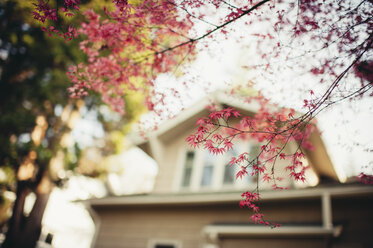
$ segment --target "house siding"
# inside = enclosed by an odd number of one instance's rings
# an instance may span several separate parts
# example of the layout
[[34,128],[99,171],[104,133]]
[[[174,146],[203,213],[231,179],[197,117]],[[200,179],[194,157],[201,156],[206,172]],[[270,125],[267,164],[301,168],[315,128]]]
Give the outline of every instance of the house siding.
[[[203,229],[206,225],[219,224],[249,224],[250,210],[238,208],[238,203],[214,204],[201,205],[145,206],[102,206],[93,208],[100,217],[101,223],[97,241],[95,247],[100,248],[140,248],[148,247],[150,240],[172,240],[181,242],[181,248],[195,248],[202,247],[206,239],[203,233]],[[337,238],[330,237],[310,236],[303,237],[299,236],[294,237],[290,236],[272,237],[225,236],[220,238],[218,243],[220,248],[248,247],[329,247],[338,248],[373,247],[373,237],[370,233],[373,229],[373,195],[362,197],[333,199],[332,206],[333,221],[334,225],[341,224],[343,227],[341,236]],[[290,222],[293,224],[304,225],[312,224],[321,225],[322,216],[320,199],[291,199],[293,200],[270,201],[260,203],[262,211],[270,221],[275,221],[284,225]]]
[[[216,223],[230,223],[249,224],[248,219],[251,213],[246,209],[240,209],[237,202],[230,204],[219,204],[200,206],[169,206],[163,207],[159,206],[147,207],[140,206],[136,207],[103,207],[95,208],[101,219],[100,231],[98,237],[96,247],[124,247],[129,247],[133,248],[140,247],[147,247],[148,242],[153,239],[162,239],[179,240],[182,244],[182,248],[189,248],[202,247],[204,240],[202,231],[204,226]],[[284,204],[267,203],[264,207],[266,215],[279,221],[287,221],[290,219],[296,222],[319,222],[321,218],[320,201],[305,201],[301,203]],[[306,210],[307,214],[303,214]]]
[[[166,193],[175,192],[178,190],[181,183],[180,178],[184,164],[183,157],[187,150],[192,150],[185,140],[189,134],[193,132],[192,128],[185,129],[183,135],[180,135],[170,140],[166,140],[158,139],[158,143],[162,148],[162,159],[161,163],[158,163],[159,169],[158,175],[157,175],[153,192],[156,193]],[[289,165],[289,161],[279,159],[276,162],[275,171],[275,177],[283,179],[276,182],[279,187],[293,187],[294,183],[290,177],[289,172],[285,168]],[[273,182],[263,182],[261,179],[261,189],[271,189]],[[290,150],[297,146],[290,142],[284,151],[286,153],[291,154]],[[271,164],[267,164],[268,173],[271,173]],[[223,190],[223,185],[220,185],[218,189],[211,189],[214,190]],[[299,185],[302,187],[307,186],[307,182]],[[307,175],[312,172],[307,170]]]
[[369,194],[369,196],[361,198],[355,197],[344,199],[339,198],[333,199],[332,203],[333,209],[333,215],[334,223],[337,223],[343,225],[342,233],[341,238],[333,240],[333,248],[372,248],[373,246],[373,196]]
[[[179,164],[179,159],[182,150],[187,149],[187,144],[185,140],[187,136],[186,134],[183,136],[177,136],[174,140],[170,141],[165,144],[166,141],[160,141],[163,147],[163,163],[159,163],[159,171],[156,179],[154,188],[153,193],[164,193],[171,192],[175,190],[173,180],[177,180],[176,175]],[[192,133],[192,129],[188,129],[186,133]]]

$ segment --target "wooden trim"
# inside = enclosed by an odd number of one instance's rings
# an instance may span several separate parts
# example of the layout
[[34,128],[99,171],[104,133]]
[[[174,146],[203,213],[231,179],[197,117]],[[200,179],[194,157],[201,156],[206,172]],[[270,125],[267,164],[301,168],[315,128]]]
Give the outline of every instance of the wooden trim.
[[260,225],[253,226],[221,225],[223,226],[213,225],[208,225],[203,228],[203,233],[209,237],[215,237],[217,238],[227,236],[290,236],[332,236],[337,237],[341,234],[342,226],[338,226],[330,228],[325,228],[321,226],[283,226],[279,228],[270,228],[266,226],[258,226]]
[[325,193],[323,193],[321,197],[322,211],[322,219],[323,227],[327,229],[329,229],[333,227],[332,218],[332,209],[331,200],[330,193],[329,195],[326,191]]
[[[199,205],[208,204],[231,203],[237,203],[241,198],[241,191],[231,192],[223,193],[219,192],[199,193],[187,193],[159,194],[137,195],[115,197],[110,197],[98,199],[86,200],[92,206],[103,206],[148,205]],[[315,188],[299,189],[279,191],[267,191],[261,193],[261,201],[297,199],[320,198],[323,194],[328,193],[332,197],[345,197],[363,195],[373,195],[373,186],[359,185],[361,186],[342,186],[326,188]]]
[[92,238],[90,247],[93,248],[95,247],[97,239],[98,239],[99,231],[101,227],[101,221],[99,216],[91,206],[90,204],[84,204],[84,205],[86,209],[90,215],[94,223],[95,231],[94,229],[94,234]]

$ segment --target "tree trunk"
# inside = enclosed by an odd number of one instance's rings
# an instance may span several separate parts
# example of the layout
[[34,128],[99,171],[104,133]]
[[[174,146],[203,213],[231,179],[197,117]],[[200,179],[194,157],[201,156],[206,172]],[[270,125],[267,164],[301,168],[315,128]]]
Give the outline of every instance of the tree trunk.
[[14,203],[12,216],[9,222],[8,229],[4,243],[1,247],[4,248],[35,248],[41,232],[43,215],[51,192],[51,185],[48,180],[44,175],[43,178],[38,185],[35,191],[36,199],[29,216],[25,216],[24,211],[25,200],[27,196],[32,190],[31,185],[24,181],[19,181],[17,187],[17,193],[15,203]]

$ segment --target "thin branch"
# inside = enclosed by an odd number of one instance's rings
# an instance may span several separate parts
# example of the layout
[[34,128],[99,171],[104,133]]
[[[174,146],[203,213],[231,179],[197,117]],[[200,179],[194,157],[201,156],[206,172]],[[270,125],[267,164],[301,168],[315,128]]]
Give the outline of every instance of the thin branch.
[[239,9],[237,7],[223,0],[221,0],[221,2],[232,8],[237,9]]
[[219,26],[215,24],[214,24],[203,19],[189,12],[189,10],[172,2],[173,1],[167,1],[167,2],[176,7],[181,9],[185,12],[190,16],[200,21],[212,26],[217,27]]
[[244,11],[238,16],[224,23],[205,33],[205,34],[193,39],[190,39],[184,42],[180,43],[176,45],[151,54],[146,55],[146,57],[150,56],[151,55],[156,55],[165,53],[169,51],[171,51],[183,46],[194,43],[205,38],[205,37],[209,36],[219,30],[241,18],[244,16],[257,9],[264,4],[270,1],[271,0],[263,0],[252,7]]

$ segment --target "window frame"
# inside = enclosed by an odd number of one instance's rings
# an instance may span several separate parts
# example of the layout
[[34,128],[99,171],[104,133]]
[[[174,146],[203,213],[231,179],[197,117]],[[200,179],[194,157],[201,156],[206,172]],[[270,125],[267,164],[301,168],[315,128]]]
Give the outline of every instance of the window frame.
[[[188,148],[184,146],[180,149],[179,154],[179,160],[177,166],[176,175],[174,183],[174,187],[175,191],[180,192],[185,192],[224,191],[241,190],[248,187],[255,186],[256,182],[254,178],[250,180],[240,179],[234,178],[233,183],[229,184],[224,184],[224,179],[225,167],[231,159],[232,155],[228,153],[224,153],[223,155],[216,155],[215,162],[213,168],[211,185],[204,186],[201,184],[202,180],[204,165],[205,153],[209,151],[201,148],[199,149],[194,149]],[[193,167],[189,187],[183,187],[182,184],[184,176],[184,171],[187,153],[193,151],[194,151],[194,156]],[[242,141],[235,144],[237,150],[237,154],[236,156],[244,152],[248,152],[248,146],[251,148],[259,144],[255,142],[246,141]],[[235,175],[239,170],[238,166],[235,166]],[[250,174],[249,176],[245,176],[245,178],[249,178],[252,176]]]
[[182,248],[182,242],[180,240],[168,239],[152,239],[148,241],[148,243],[147,248],[155,248],[157,244],[158,245],[170,245],[175,247],[173,248]]
[[[180,187],[183,188],[187,188],[191,186],[193,173],[195,169],[195,165],[196,153],[195,151],[190,150],[185,152],[183,162],[184,160],[183,165],[181,173],[181,178]],[[187,167],[187,161],[188,163],[189,161],[188,166],[191,171],[190,172],[188,183],[185,187],[184,184],[185,178],[185,174]],[[192,159],[190,162],[188,159],[188,155],[191,154],[192,154]]]

